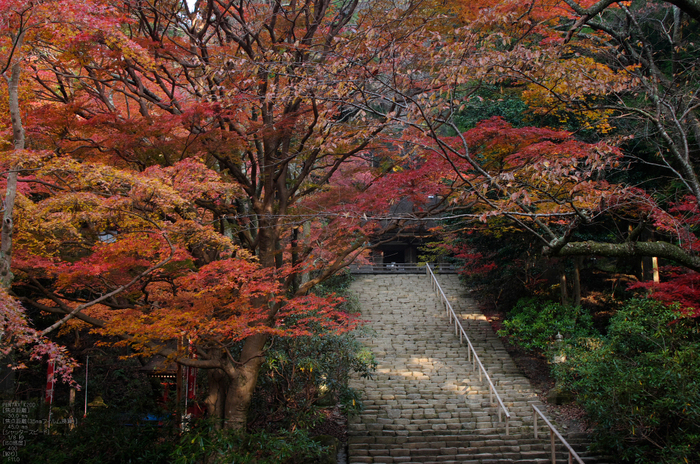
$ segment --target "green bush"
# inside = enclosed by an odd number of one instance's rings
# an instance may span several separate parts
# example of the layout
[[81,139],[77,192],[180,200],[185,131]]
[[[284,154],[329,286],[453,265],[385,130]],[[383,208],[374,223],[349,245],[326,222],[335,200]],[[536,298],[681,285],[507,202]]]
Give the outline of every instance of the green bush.
[[503,321],[502,329],[498,331],[498,335],[508,337],[509,341],[529,351],[546,351],[551,345],[559,332],[567,343],[571,343],[582,337],[588,337],[592,332],[592,319],[589,313],[580,307],[574,307],[549,301],[541,301],[534,299],[521,299],[509,313],[507,318]]
[[[172,424],[166,424],[161,427],[145,424],[139,420],[140,416],[129,416],[109,409],[99,410],[88,412],[87,418],[82,419],[74,430],[66,432],[65,427],[55,426],[50,434],[27,435],[27,446],[21,446],[18,451],[20,462],[30,464],[123,464],[127,463],[166,464],[171,462],[170,455],[174,448],[172,444],[175,439]],[[57,433],[63,428],[63,433]]]
[[313,462],[322,462],[321,458],[328,452],[328,447],[322,445],[304,430],[282,431],[273,434],[263,431],[245,434],[232,431],[215,430],[212,422],[204,420],[198,422],[192,431],[177,435],[173,422],[167,421],[160,426],[143,424],[138,417],[130,417],[108,410],[99,410],[88,414],[73,431],[59,434],[54,433],[31,436],[27,441],[27,445],[19,447],[19,462],[30,464],[202,464],[246,463],[263,464],[299,464]]
[[562,386],[572,392],[597,426],[595,435],[597,446],[604,452],[619,457],[624,462],[647,463],[698,463],[700,458],[700,325],[697,319],[687,318],[660,303],[645,299],[631,301],[612,318],[607,337],[590,338],[588,343],[570,347],[567,362],[555,367],[555,373]]
[[[275,338],[267,352],[265,361],[260,372],[251,410],[249,428],[265,429],[269,432],[284,429],[293,430],[297,428],[313,429],[316,424],[325,418],[321,410],[339,404],[344,412],[352,414],[361,408],[360,393],[349,387],[348,382],[351,372],[363,377],[371,375],[376,365],[372,352],[356,340],[356,332],[338,334],[329,333],[319,326],[313,335],[288,338]],[[346,299],[341,310],[350,313],[355,312],[357,303],[348,292],[352,278],[350,274],[338,274],[312,290],[318,295],[339,295]],[[288,318],[286,322],[293,323],[294,318]]]
[[183,435],[172,456],[171,464],[227,464],[231,463],[240,464],[301,464],[320,461],[329,449],[310,437],[307,432],[299,429],[292,431],[283,431],[273,434],[262,431],[246,434],[233,431],[215,430],[210,422],[203,421],[198,424],[195,430]]
[[267,424],[274,419],[276,428],[312,428],[317,420],[323,418],[318,413],[321,408],[340,404],[345,413],[357,412],[361,406],[359,393],[348,386],[349,375],[354,372],[361,376],[369,376],[376,365],[371,352],[367,349],[350,334],[300,337],[292,339],[278,339],[267,353],[266,360],[261,370],[254,402],[252,406],[252,421],[258,423],[262,417]]

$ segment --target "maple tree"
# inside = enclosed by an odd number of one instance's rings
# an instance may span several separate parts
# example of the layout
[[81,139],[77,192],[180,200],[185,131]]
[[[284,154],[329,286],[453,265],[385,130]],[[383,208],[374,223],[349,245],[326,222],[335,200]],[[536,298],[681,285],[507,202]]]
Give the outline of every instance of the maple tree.
[[[271,337],[347,331],[354,326],[351,317],[338,309],[338,298],[313,296],[309,290],[351,262],[366,248],[368,233],[405,227],[403,218],[382,222],[371,216],[403,198],[416,199],[418,217],[440,207],[440,203],[425,207],[425,185],[442,181],[438,176],[418,177],[406,156],[395,148],[404,141],[379,136],[393,127],[402,109],[387,96],[385,77],[401,59],[420,60],[414,40],[430,29],[415,18],[419,6],[358,8],[358,2],[201,2],[189,13],[182,2],[128,2],[112,9],[125,41],[115,40],[102,31],[81,31],[79,41],[50,44],[30,62],[33,96],[28,131],[33,144],[48,150],[33,158],[16,225],[16,241],[22,245],[12,264],[17,276],[13,289],[25,306],[60,316],[46,331],[89,324],[103,334],[117,336],[139,355],[161,354],[182,365],[209,369],[207,407],[228,428],[245,428],[249,404]],[[187,338],[197,352],[195,358],[167,343]],[[399,190],[389,177],[406,181]]]
[[[697,111],[698,97],[696,93],[698,78],[695,68],[698,12],[696,2],[665,2],[660,4],[630,5],[623,3],[603,11],[595,19],[572,2],[568,2],[578,16],[578,25],[584,22],[591,32],[582,38],[593,42],[596,59],[607,62],[627,76],[628,86],[612,93],[609,98],[591,106],[620,115],[619,133],[632,137],[625,145],[634,170],[651,172],[654,177],[661,175],[661,180],[649,180],[630,191],[638,204],[636,212],[626,215],[636,227],[625,244],[601,244],[574,242],[566,244],[558,253],[562,255],[576,255],[588,250],[614,256],[656,256],[668,259],[693,271],[679,274],[675,271],[667,274],[667,283],[658,288],[660,297],[665,300],[663,287],[674,286],[682,293],[693,289],[687,283],[696,280],[699,269],[696,251],[697,210],[700,192],[696,167],[700,128]],[[638,240],[644,230],[653,230],[656,236],[655,241]],[[697,302],[687,306],[693,314],[698,314]],[[604,2],[599,2],[592,8],[606,6]]]
[[[86,14],[85,21],[49,22],[24,61],[7,61],[6,71],[22,62],[30,108],[23,122],[33,151],[7,147],[4,153],[9,171],[22,159],[14,233],[18,248],[11,265],[17,277],[11,289],[26,307],[54,314],[59,318],[47,331],[87,324],[119,338],[141,355],[161,354],[182,365],[209,369],[208,410],[228,428],[245,428],[248,407],[271,337],[304,335],[316,331],[343,332],[354,326],[334,297],[315,297],[308,292],[362,254],[371,235],[412,226],[416,221],[450,209],[449,217],[476,222],[504,218],[535,235],[552,256],[600,254],[668,258],[693,270],[700,267],[692,249],[695,205],[690,148],[683,153],[683,134],[692,134],[692,126],[661,139],[663,161],[694,197],[670,206],[640,187],[605,180],[624,165],[624,145],[610,135],[614,115],[626,107],[666,128],[665,111],[644,111],[635,96],[649,81],[655,55],[621,37],[630,50],[611,61],[604,36],[610,27],[587,18],[587,30],[566,35],[581,17],[561,2],[416,2],[300,1],[199,1],[192,12],[181,1],[90,2],[101,14]],[[582,141],[569,129],[516,126],[496,117],[467,130],[455,124],[462,104],[476,98],[485,85],[516,87],[537,118],[555,117],[563,125],[575,121],[598,138]],[[576,232],[611,217],[638,225],[624,243],[576,242]],[[635,240],[652,223],[664,234],[684,229],[682,246],[666,241],[644,242]],[[604,11],[605,21],[648,13],[622,6]],[[196,347],[197,359],[168,345],[185,337]],[[654,96],[679,96],[690,118],[696,98],[656,90]],[[413,204],[412,212],[392,217],[386,213],[402,200]],[[57,2],[31,4],[57,12]],[[651,99],[658,109],[674,105]],[[46,40],[60,33],[66,40]]]
[[[486,221],[491,217],[505,218],[538,238],[546,255],[560,257],[596,255],[629,258],[654,257],[671,261],[695,272],[700,269],[695,242],[697,194],[694,152],[698,149],[696,75],[692,64],[696,62],[694,19],[683,16],[682,11],[669,4],[638,5],[616,4],[596,18],[586,18],[586,28],[579,31],[580,10],[568,8],[572,2],[503,2],[493,5],[463,6],[462,16],[470,25],[454,31],[455,39],[440,50],[436,62],[444,64],[429,76],[436,91],[426,98],[409,96],[416,108],[415,133],[425,151],[449,164],[445,175],[462,185],[451,201],[470,211],[461,218]],[[513,127],[501,121],[482,122],[476,131],[465,131],[456,125],[463,102],[479,97],[481,83],[519,89],[519,98],[530,107],[530,119],[546,121],[547,125],[574,128],[587,143],[576,141],[572,132]],[[610,233],[604,240],[582,240],[578,237],[611,223],[622,231],[614,239]],[[645,176],[646,184],[624,180]],[[652,181],[648,176],[660,173],[666,177]],[[654,242],[646,239],[650,231],[656,232]]]
[[[60,324],[39,331],[30,325],[22,306],[16,299],[16,295],[7,294],[13,281],[12,266],[18,239],[17,224],[28,211],[23,207],[30,189],[22,187],[28,183],[42,183],[37,176],[27,174],[49,166],[43,164],[51,155],[26,141],[24,118],[20,103],[21,99],[27,97],[27,87],[22,85],[22,75],[40,53],[45,51],[49,42],[58,47],[82,42],[86,37],[80,34],[100,33],[114,40],[121,39],[128,43],[119,30],[119,22],[112,14],[108,6],[94,2],[86,2],[80,5],[69,2],[49,0],[29,3],[8,1],[0,3],[0,9],[3,19],[0,29],[2,45],[0,69],[7,85],[3,93],[3,111],[10,122],[11,143],[2,149],[3,180],[3,219],[0,249],[0,284],[2,288],[2,309],[0,335],[3,339],[0,348],[3,355],[12,357],[13,350],[26,351],[32,359],[46,358],[57,362],[57,372],[67,381],[71,381],[71,371],[76,365],[64,348],[50,341],[46,336]],[[96,304],[121,292],[138,281],[138,277],[125,286],[115,289],[77,307],[75,311]],[[43,184],[46,191],[52,191],[51,184]],[[74,315],[69,313],[61,322],[65,322]],[[20,255],[27,250],[19,249]],[[153,269],[148,269],[141,277]]]

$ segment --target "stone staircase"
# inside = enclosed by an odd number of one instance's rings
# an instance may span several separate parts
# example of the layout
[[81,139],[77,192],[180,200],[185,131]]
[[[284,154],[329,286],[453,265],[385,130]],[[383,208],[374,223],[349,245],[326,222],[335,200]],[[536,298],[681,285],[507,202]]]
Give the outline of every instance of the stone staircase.
[[[526,378],[522,376],[473,299],[461,297],[463,290],[456,275],[438,275],[441,286],[460,318],[475,348],[511,415],[509,436],[505,434],[505,422],[499,422],[496,407],[491,405],[487,383],[479,381],[478,373],[467,359],[467,349],[449,327],[446,314],[425,275],[368,275],[356,278],[350,289],[358,298],[369,333],[360,339],[374,352],[379,367],[372,379],[352,379],[351,386],[363,392],[364,412],[349,421],[348,464],[371,463],[541,463],[552,462],[548,430],[540,427],[540,439],[534,440],[532,403],[545,410]],[[584,456],[586,436],[566,436],[580,456]],[[568,462],[562,445],[557,446],[557,462]],[[585,462],[595,462],[587,457]]]

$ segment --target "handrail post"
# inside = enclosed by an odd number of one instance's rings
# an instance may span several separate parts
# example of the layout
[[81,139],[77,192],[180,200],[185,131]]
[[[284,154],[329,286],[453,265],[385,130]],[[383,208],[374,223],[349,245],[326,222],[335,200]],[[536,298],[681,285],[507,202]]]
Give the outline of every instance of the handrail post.
[[578,455],[576,452],[566,440],[556,429],[553,424],[549,422],[542,412],[533,404],[531,404],[533,411],[533,426],[535,439],[538,439],[538,425],[537,427],[538,416],[542,417],[543,421],[550,431],[550,438],[552,451],[551,452],[551,460],[553,464],[556,463],[556,459],[555,436],[561,442],[568,452],[569,457],[568,460],[570,464],[575,460],[579,464],[584,464],[583,460]]
[[555,440],[554,431],[550,429],[550,433],[551,451],[551,460],[552,464],[556,464]]
[[538,420],[537,416],[538,416],[536,411],[535,411],[533,407],[533,420],[534,438],[537,439],[538,437],[538,429],[537,420]]

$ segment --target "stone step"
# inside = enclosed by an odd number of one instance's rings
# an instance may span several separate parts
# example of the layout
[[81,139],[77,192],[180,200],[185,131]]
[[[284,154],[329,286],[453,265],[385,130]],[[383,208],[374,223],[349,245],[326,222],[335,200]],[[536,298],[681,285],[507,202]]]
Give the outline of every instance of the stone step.
[[369,330],[361,340],[374,354],[379,367],[371,379],[353,379],[350,385],[363,393],[364,412],[349,421],[348,455],[350,464],[364,462],[458,462],[462,463],[511,462],[548,462],[548,440],[535,440],[532,428],[533,417],[532,404],[542,407],[527,379],[522,376],[475,302],[463,294],[457,275],[440,276],[441,283],[473,345],[511,416],[509,422],[510,436],[504,436],[505,422],[498,420],[498,408],[491,403],[488,384],[475,368],[465,344],[450,330],[443,306],[436,298],[427,276],[363,276],[353,283],[351,289],[358,297],[363,319],[368,320]]
[[[543,463],[551,463],[551,452],[547,451],[513,452],[498,452],[494,453],[468,449],[416,449],[414,450],[376,450],[372,454],[362,455],[355,455],[349,460],[350,464],[361,463],[390,463],[409,462],[426,464],[430,462],[481,463],[528,463],[532,462]],[[556,461],[560,463],[568,461],[568,453],[556,452]],[[581,457],[585,464],[595,462],[595,457]]]
[[[487,452],[491,453],[504,452],[524,452],[539,451],[543,450],[547,451],[551,450],[551,445],[540,440],[533,442],[525,442],[514,445],[504,445],[503,442],[489,442],[484,445],[476,446],[472,444],[475,442],[465,439],[464,441],[454,442],[445,442],[444,447],[433,441],[414,442],[399,444],[402,446],[393,446],[389,447],[385,444],[350,443],[347,448],[354,451],[358,454],[372,454],[369,452],[373,450],[392,449],[409,449],[407,450],[436,449],[440,450],[447,449],[457,449],[463,452]],[[564,445],[556,445],[557,452],[565,452]],[[582,446],[571,446],[578,451],[586,452]]]
[[[350,464],[357,462],[421,462],[419,463],[452,461],[459,462],[483,462],[487,460],[498,460],[495,462],[551,462],[551,450],[543,448],[538,450],[524,451],[495,450],[468,448],[441,448],[428,447],[424,448],[404,449],[374,449],[364,453],[355,451],[351,456]],[[568,462],[568,453],[559,448],[555,453],[557,462]],[[596,458],[589,456],[578,456],[585,462],[594,462]]]

